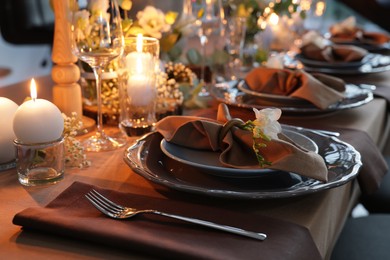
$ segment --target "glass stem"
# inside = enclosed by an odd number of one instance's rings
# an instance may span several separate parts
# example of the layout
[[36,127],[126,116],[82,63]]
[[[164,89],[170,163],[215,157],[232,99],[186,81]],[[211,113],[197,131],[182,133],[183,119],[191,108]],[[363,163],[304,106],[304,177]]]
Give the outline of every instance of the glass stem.
[[102,73],[103,69],[99,66],[95,67],[94,66],[93,70],[96,80],[96,84],[97,100],[96,98],[97,106],[97,115],[96,120],[97,120],[96,124],[97,128],[96,135],[101,136],[103,135],[103,124],[102,105],[102,99],[101,95],[102,81],[101,76],[102,78]]
[[206,67],[205,58],[206,53],[205,49],[207,41],[207,36],[203,35],[200,36],[201,50],[201,69],[200,77],[201,79],[201,83],[205,83],[205,65]]

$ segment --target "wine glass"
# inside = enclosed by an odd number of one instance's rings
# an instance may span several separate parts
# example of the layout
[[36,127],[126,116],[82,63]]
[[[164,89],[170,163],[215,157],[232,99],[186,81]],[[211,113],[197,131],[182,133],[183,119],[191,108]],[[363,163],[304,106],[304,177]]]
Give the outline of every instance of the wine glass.
[[206,64],[206,48],[210,38],[214,37],[212,41],[218,40],[223,32],[224,24],[223,26],[224,12],[222,6],[221,0],[199,0],[193,1],[192,8],[192,15],[196,18],[195,23],[197,30],[197,36],[199,37],[201,49],[201,63],[200,82],[202,83],[203,87],[199,94],[201,96],[207,96],[209,95],[208,91],[206,87],[205,72]]
[[71,42],[72,52],[81,60],[90,65],[94,73],[96,79],[97,101],[97,114],[96,131],[93,136],[84,141],[84,146],[87,151],[103,151],[112,150],[122,146],[126,143],[125,137],[121,136],[115,137],[109,136],[103,131],[103,125],[101,88],[102,72],[109,62],[119,56],[123,52],[124,46],[124,40],[121,25],[121,20],[117,0],[73,0],[70,2],[71,36]]
[[228,67],[229,71],[228,74],[231,80],[236,80],[238,74],[240,74],[242,67],[243,54],[243,50],[245,42],[246,28],[246,24],[247,22],[245,17],[234,16],[227,18],[226,33],[227,37],[226,38],[226,48],[229,55],[229,60]]

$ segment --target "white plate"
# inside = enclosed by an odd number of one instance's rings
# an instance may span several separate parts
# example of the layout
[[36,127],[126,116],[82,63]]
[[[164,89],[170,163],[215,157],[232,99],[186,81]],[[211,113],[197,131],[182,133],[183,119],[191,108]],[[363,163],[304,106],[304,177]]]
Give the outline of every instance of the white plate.
[[[259,176],[260,173],[264,173],[275,172],[275,170],[269,169],[240,169],[227,167],[222,165],[219,160],[220,153],[211,151],[192,149],[182,146],[167,142],[164,138],[159,145],[163,153],[172,159],[184,164],[186,164],[195,167],[204,172],[223,177],[246,178]],[[318,147],[314,141],[307,137],[297,132],[283,129],[283,133],[300,146],[310,151],[318,153]]]

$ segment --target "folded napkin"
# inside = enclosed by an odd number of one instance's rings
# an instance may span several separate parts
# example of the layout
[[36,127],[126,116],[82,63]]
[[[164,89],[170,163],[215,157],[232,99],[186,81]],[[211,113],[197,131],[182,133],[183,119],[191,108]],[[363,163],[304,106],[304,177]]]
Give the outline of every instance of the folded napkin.
[[[84,240],[98,243],[97,246],[106,246],[118,248],[136,254],[142,253],[147,256],[160,259],[256,259],[260,257],[266,259],[322,259],[308,230],[301,226],[291,223],[255,214],[242,213],[212,206],[205,206],[198,203],[160,199],[127,193],[122,193],[97,187],[79,182],[75,182],[45,207],[34,207],[28,208],[14,216],[13,224],[23,226],[24,230],[34,230],[68,237],[78,240]],[[141,215],[129,220],[114,220],[103,215],[85,198],[85,194],[93,188],[120,204],[142,208],[151,208],[172,213],[179,214],[264,233],[268,236],[265,242],[243,237],[161,216],[149,215]]]
[[332,44],[316,31],[310,31],[302,36],[302,44],[300,48],[301,54],[305,57],[309,59],[321,61],[336,62],[347,62],[360,61],[369,53],[365,49],[351,45],[342,45]]
[[256,68],[247,74],[245,80],[250,89],[257,92],[271,94],[294,97],[304,99],[310,102],[319,108],[324,109],[344,98],[343,92],[345,91],[345,82],[338,78],[318,73],[319,74],[310,74],[300,70],[277,69],[267,68]]
[[339,23],[333,24],[329,29],[332,38],[341,41],[347,41],[351,42],[356,41],[367,44],[382,44],[386,43],[390,41],[390,35],[385,33],[377,32],[368,32],[361,28],[356,25],[356,21],[355,17],[351,16],[344,20]]
[[300,48],[301,52],[305,57],[313,60],[333,62],[348,62],[361,61],[368,53],[368,51],[362,48],[356,46],[348,45],[338,45],[336,44],[328,45],[322,48],[312,43],[308,43],[310,44],[305,45]]
[[[246,169],[249,168],[264,168],[259,165],[255,154],[253,150],[253,136],[251,131],[241,129],[236,126],[232,126],[222,140],[220,133],[225,129],[223,125],[231,119],[226,104],[220,104],[218,111],[218,118],[215,120],[190,116],[169,116],[159,121],[156,125],[156,130],[161,133],[167,141],[179,145],[193,149],[208,150],[217,152],[221,152],[220,157],[221,164],[229,167]],[[270,141],[264,141],[266,147],[260,149],[261,155],[268,161],[273,163],[265,168],[271,169],[292,172],[308,177],[320,180],[326,182],[328,173],[326,165],[322,157],[314,152],[309,151],[299,146],[282,134],[278,134],[279,139],[273,139]]]
[[[318,119],[308,120],[307,118],[298,116],[296,117],[283,117],[280,119],[281,123],[291,125],[299,126],[314,129],[321,129],[339,132],[341,133],[339,139],[350,144],[361,154],[362,166],[357,177],[361,189],[364,194],[372,194],[377,191],[384,175],[387,173],[388,169],[387,165],[380,150],[367,133],[363,131],[352,129],[336,127],[332,127],[326,120]],[[246,108],[232,106],[230,111],[234,117],[238,117],[246,120],[250,119],[248,111]],[[217,113],[216,109],[210,109],[198,111],[197,115],[205,117],[212,117]],[[388,86],[383,86],[383,88],[389,89]],[[309,138],[313,133],[308,133]],[[390,99],[390,90],[388,96]]]

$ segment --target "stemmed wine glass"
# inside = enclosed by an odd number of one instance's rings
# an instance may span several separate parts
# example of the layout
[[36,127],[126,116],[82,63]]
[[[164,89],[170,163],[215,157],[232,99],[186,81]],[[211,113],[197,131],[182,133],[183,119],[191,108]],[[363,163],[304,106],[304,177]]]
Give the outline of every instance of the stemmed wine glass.
[[90,65],[93,70],[96,79],[97,101],[97,129],[93,136],[84,141],[85,148],[89,151],[103,151],[112,150],[122,146],[126,143],[126,139],[121,136],[115,138],[109,136],[104,132],[103,127],[101,88],[101,77],[103,69],[108,65],[108,63],[123,53],[124,45],[124,40],[121,25],[121,20],[117,0],[72,0],[70,4],[71,34],[71,42],[72,52],[81,60]]
[[197,36],[199,37],[201,49],[201,67],[200,80],[203,85],[204,86],[199,94],[205,96],[209,95],[209,94],[205,85],[206,84],[205,79],[206,57],[206,46],[212,36],[219,38],[221,34],[224,27],[223,23],[224,15],[221,0],[197,0],[193,1],[192,8],[192,15],[196,18],[195,23],[197,30]]

